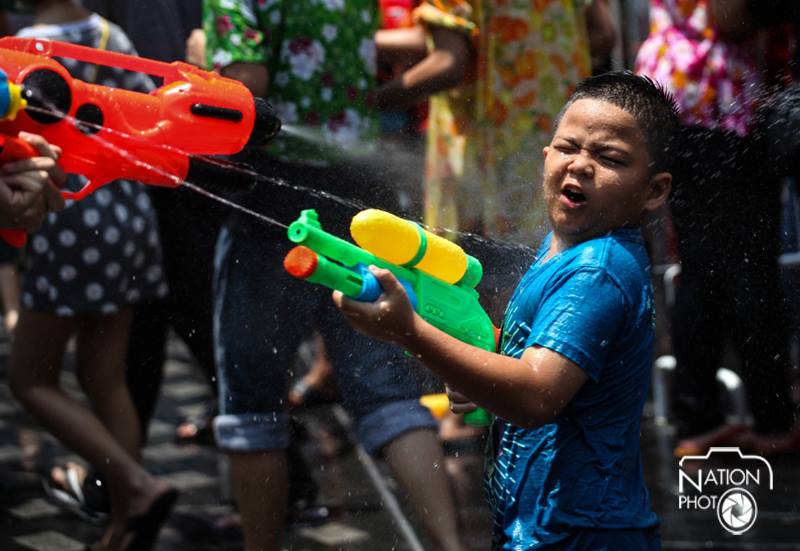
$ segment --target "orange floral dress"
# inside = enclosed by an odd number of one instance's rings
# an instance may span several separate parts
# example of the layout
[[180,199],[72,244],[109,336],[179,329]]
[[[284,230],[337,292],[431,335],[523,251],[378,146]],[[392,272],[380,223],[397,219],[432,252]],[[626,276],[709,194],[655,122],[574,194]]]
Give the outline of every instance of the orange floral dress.
[[428,0],[415,11],[417,21],[426,26],[442,26],[463,31],[472,37],[478,56],[476,75],[468,84],[433,96],[431,100],[425,174],[425,222],[434,227],[471,231],[529,246],[535,245],[545,234],[548,226],[541,188],[543,167],[542,148],[550,142],[554,119],[576,84],[591,72],[582,2],[569,0]]

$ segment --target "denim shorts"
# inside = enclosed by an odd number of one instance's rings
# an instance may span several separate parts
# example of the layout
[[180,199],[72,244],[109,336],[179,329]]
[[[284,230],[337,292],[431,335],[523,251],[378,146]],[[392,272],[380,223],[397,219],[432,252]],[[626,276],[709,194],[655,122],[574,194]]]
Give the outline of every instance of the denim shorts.
[[289,443],[288,416],[285,409],[289,375],[300,341],[316,328],[323,336],[345,407],[354,418],[358,437],[368,451],[375,452],[401,434],[417,428],[434,428],[436,424],[429,411],[418,403],[423,387],[422,367],[399,348],[361,335],[352,330],[332,303],[330,290],[292,277],[283,270],[282,260],[292,245],[283,233],[265,226],[261,232],[236,231],[224,226],[218,239],[215,262],[214,344],[218,370],[220,414],[213,423],[218,446],[227,451],[264,451],[285,449]]

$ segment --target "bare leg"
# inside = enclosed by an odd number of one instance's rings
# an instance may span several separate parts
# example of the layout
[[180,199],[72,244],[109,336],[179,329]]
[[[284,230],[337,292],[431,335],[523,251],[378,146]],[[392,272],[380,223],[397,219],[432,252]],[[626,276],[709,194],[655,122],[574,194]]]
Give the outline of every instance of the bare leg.
[[482,427],[474,427],[466,424],[462,414],[456,414],[448,409],[440,420],[440,425],[439,436],[442,442],[448,442],[479,438],[487,430]]
[[427,532],[434,541],[437,549],[449,551],[464,549],[458,534],[458,518],[450,484],[445,467],[441,445],[434,430],[418,429],[403,434],[384,447],[382,451],[400,486],[406,494],[408,501],[423,523]]
[[241,514],[245,541],[245,551],[280,551],[281,536],[283,531],[288,497],[288,467],[285,453],[281,451],[230,454],[233,491]]
[[[135,462],[141,463],[141,438],[139,421],[126,382],[126,364],[128,341],[133,314],[132,309],[125,309],[117,314],[85,316],[81,318],[77,339],[77,374],[82,388],[90,402],[95,413],[114,439]],[[147,509],[156,495],[166,490],[168,486],[145,473],[148,479],[142,488],[135,487],[132,492],[128,481],[109,482],[109,494],[112,512],[128,510],[128,515],[114,515],[112,525],[105,539],[106,542],[118,540],[125,531],[125,522],[128,517],[139,515]]]
[[326,346],[323,338],[319,333],[315,333],[314,338],[314,357],[309,371],[298,381],[293,385],[288,394],[288,402],[291,407],[299,407],[305,402],[308,392],[313,391],[324,392],[326,384],[330,383],[333,371],[328,355]]
[[128,309],[116,315],[83,317],[81,321],[77,337],[77,375],[81,386],[97,416],[117,442],[123,447],[129,456],[140,463],[141,459],[140,446],[141,440],[136,411],[132,403],[125,380],[125,363],[132,312]]
[[0,264],[0,295],[4,310],[4,325],[9,335],[13,335],[14,330],[18,321],[20,308],[20,282],[15,263],[8,263],[6,264]]
[[[79,325],[77,319],[23,310],[17,328],[10,364],[10,385],[16,397],[52,434],[95,466],[106,478],[112,493],[112,528],[104,542],[113,548],[117,545],[109,538],[124,534],[127,518],[142,513],[161,494],[169,488],[166,484],[149,475],[114,437],[90,410],[64,393],[58,386],[60,369],[67,340]],[[122,371],[122,363],[98,366],[104,370]],[[107,343],[108,348],[115,348]]]

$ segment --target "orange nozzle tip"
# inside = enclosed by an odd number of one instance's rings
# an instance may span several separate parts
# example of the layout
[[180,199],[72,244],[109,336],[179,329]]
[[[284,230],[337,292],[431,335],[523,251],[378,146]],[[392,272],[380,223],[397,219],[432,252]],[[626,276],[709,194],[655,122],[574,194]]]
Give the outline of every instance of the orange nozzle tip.
[[449,400],[446,394],[442,393],[435,394],[429,394],[421,396],[419,400],[420,404],[429,409],[433,417],[437,419],[441,419],[448,413],[450,404]]
[[284,269],[291,275],[298,278],[305,279],[311,276],[316,270],[318,263],[318,258],[316,253],[310,248],[303,246],[296,246],[287,254],[284,260]]

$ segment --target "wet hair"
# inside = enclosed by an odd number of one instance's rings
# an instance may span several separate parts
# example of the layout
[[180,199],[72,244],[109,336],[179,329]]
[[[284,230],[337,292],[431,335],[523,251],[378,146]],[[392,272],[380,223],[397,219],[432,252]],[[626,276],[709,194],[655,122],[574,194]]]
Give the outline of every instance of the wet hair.
[[567,109],[579,99],[595,99],[610,103],[629,113],[637,122],[644,136],[651,162],[651,173],[670,172],[673,168],[673,162],[679,155],[680,128],[677,105],[672,95],[661,86],[647,77],[636,75],[629,71],[613,71],[590,77],[580,82],[556,118],[556,128]]

